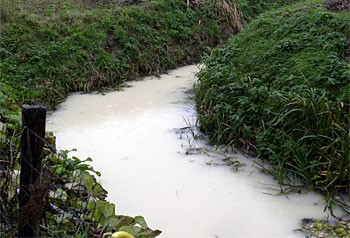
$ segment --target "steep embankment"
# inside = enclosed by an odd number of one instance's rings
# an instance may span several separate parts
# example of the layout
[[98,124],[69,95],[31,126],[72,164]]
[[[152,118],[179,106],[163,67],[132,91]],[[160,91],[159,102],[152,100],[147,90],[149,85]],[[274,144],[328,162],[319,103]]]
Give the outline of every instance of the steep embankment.
[[[97,1],[93,0],[35,1],[18,2],[6,0],[0,2],[1,25],[0,46],[0,97],[6,100],[2,107],[8,106],[12,103],[43,103],[53,108],[60,102],[64,100],[69,92],[101,90],[106,88],[117,87],[125,81],[147,74],[155,74],[184,65],[200,61],[201,56],[211,47],[224,42],[229,36],[235,33],[249,20],[266,9],[296,1],[261,1],[243,0],[239,1],[217,0],[190,1],[188,7],[185,0],[129,1],[121,1],[124,5],[108,0]],[[137,5],[125,6],[129,3]]]
[[[350,176],[349,149],[349,99],[350,87],[349,83],[350,73],[349,55],[350,49],[350,15],[346,7],[339,11],[334,11],[334,3],[331,7],[324,5],[322,1],[308,1],[304,3],[265,13],[249,24],[237,37],[230,39],[228,43],[216,49],[204,61],[205,68],[200,72],[197,93],[197,104],[202,130],[209,135],[214,143],[225,143],[246,148],[259,157],[269,160],[275,165],[273,173],[282,184],[288,183],[287,176],[295,176],[327,197],[327,208],[336,203],[350,209],[343,202],[334,196],[340,192],[349,193]],[[348,1],[338,1],[348,5]]]
[[0,47],[0,81],[3,94],[8,94],[8,101],[12,97],[18,104],[40,102],[52,107],[64,100],[68,93],[74,91],[89,91],[118,86],[126,80],[130,80],[141,75],[159,73],[183,65],[199,61],[201,55],[210,47],[224,41],[228,35],[237,30],[235,25],[228,25],[228,20],[224,16],[219,19],[222,9],[218,6],[208,11],[208,5],[202,4],[198,6],[186,6],[186,1],[156,1],[146,2],[140,6],[126,6],[118,4],[107,4],[113,1],[102,1],[106,4],[98,4],[93,1],[89,5],[84,1],[48,1],[34,2],[16,5],[11,1],[6,1],[2,3]]

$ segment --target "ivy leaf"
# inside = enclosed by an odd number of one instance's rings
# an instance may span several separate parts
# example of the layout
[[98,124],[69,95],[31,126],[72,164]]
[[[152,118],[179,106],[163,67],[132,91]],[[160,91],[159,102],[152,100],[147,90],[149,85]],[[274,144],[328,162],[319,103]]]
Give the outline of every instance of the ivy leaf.
[[88,192],[89,192],[96,198],[103,200],[107,197],[107,193],[109,193],[97,182],[95,177],[87,172],[88,171],[81,171],[80,173],[83,184],[85,185]]
[[68,196],[66,192],[63,189],[59,188],[55,191],[51,191],[50,190],[49,195],[51,198],[60,199],[63,201],[66,201]]
[[108,224],[108,217],[115,215],[115,205],[112,203],[106,201],[102,201],[99,200],[95,201],[91,201],[88,205],[88,209],[94,210],[93,216],[94,214],[94,219],[99,222],[102,226],[104,226]]
[[106,199],[108,193],[99,183],[95,183],[93,187],[93,188],[92,192],[94,197],[99,198],[97,199],[105,200],[105,197]]
[[96,180],[94,177],[87,172],[85,171],[81,171],[80,173],[83,184],[84,184],[89,192],[92,192],[92,189]]
[[145,217],[139,216],[137,216],[133,219],[135,219],[136,223],[140,225],[144,228],[149,228],[144,218]]
[[136,235],[138,236],[136,237],[141,238],[153,238],[159,236],[162,232],[158,230],[155,230],[145,229]]
[[140,227],[130,226],[123,226],[125,227],[121,227],[120,230],[120,231],[124,231],[129,233],[132,234],[132,235],[137,237],[137,233],[139,233],[141,228]]

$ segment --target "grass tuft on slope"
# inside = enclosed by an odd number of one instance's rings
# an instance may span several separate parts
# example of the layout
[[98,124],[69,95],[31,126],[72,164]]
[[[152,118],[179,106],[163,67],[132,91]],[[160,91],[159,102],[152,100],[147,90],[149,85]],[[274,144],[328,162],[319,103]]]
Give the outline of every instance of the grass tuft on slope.
[[291,175],[326,196],[328,208],[335,203],[342,206],[349,212],[349,208],[345,201],[339,200],[335,195],[343,192],[349,194],[350,188],[349,126],[350,118],[349,110],[350,86],[349,82],[350,74],[350,14],[344,11],[338,12],[328,10],[321,1],[308,1],[265,13],[249,24],[237,37],[230,39],[228,43],[212,51],[211,55],[205,58],[204,67],[199,74],[199,83],[196,96],[198,110],[202,130],[209,135],[213,143],[224,143],[246,148],[259,157],[269,160],[275,165],[273,173],[281,184],[289,183],[286,178]]

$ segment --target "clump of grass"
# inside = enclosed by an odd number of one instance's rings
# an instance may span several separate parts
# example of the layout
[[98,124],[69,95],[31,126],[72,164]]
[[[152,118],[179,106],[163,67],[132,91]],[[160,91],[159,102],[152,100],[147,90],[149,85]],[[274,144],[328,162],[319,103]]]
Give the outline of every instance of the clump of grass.
[[12,17],[16,9],[16,6],[15,1],[11,0],[2,0],[0,3],[0,24],[3,24],[9,21],[11,21],[11,17]]
[[[247,26],[236,38],[232,39],[225,45],[216,49],[204,61],[205,66],[199,74],[199,84],[197,90],[197,104],[202,130],[206,132],[214,143],[226,143],[247,148],[256,155],[272,162],[275,166],[274,174],[282,184],[286,183],[286,176],[290,175],[301,178],[303,182],[328,197],[330,208],[334,201],[330,199],[336,194],[343,192],[349,194],[350,188],[349,133],[350,109],[349,104],[350,88],[349,84],[350,72],[349,57],[350,21],[349,14],[331,12],[323,7],[320,0],[307,2],[264,14]],[[350,211],[345,204],[345,210]]]
[[301,2],[304,0],[263,0],[265,1],[259,0],[241,0],[236,2],[238,2],[238,4],[239,8],[242,12],[244,20],[249,22],[250,21],[254,19],[260,14],[270,9],[276,9],[280,7],[292,4],[296,2]]
[[204,7],[208,13],[215,15],[217,16],[215,16],[217,20],[221,19],[225,19],[226,22],[231,25],[233,30],[238,31],[242,29],[243,27],[243,20],[242,16],[243,14],[241,10],[240,9],[240,5],[239,1],[235,0],[203,0],[199,5]]

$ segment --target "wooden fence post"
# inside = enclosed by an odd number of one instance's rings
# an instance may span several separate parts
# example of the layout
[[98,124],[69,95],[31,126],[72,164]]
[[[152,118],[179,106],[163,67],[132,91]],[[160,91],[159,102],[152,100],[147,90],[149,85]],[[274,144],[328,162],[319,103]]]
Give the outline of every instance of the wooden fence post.
[[24,106],[22,110],[22,121],[23,131],[21,139],[21,153],[20,162],[21,166],[20,179],[19,205],[20,209],[19,222],[19,231],[18,235],[21,237],[34,237],[36,232],[36,222],[26,216],[28,207],[27,205],[30,200],[31,195],[30,192],[30,185],[34,184],[40,174],[41,170],[42,152],[43,152],[45,133],[46,109],[39,106]]

